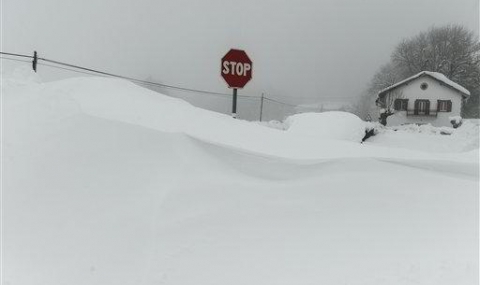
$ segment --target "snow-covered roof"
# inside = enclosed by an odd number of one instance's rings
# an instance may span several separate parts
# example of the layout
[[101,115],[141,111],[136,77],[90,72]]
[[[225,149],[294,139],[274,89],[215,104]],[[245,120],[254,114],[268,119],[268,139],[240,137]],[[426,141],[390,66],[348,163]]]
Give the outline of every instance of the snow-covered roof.
[[384,96],[387,92],[400,86],[420,77],[424,76],[428,76],[460,92],[464,97],[468,97],[470,96],[470,92],[465,88],[457,83],[449,79],[444,75],[442,73],[426,71],[421,72],[401,81],[386,88],[382,90],[378,93],[378,97]]

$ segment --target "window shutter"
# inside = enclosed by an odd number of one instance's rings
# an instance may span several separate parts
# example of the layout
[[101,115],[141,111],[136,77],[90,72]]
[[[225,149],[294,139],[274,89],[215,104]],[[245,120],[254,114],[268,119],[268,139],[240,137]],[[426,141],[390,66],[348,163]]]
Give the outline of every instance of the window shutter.
[[395,99],[394,104],[394,110],[400,110],[401,106],[401,101],[399,99]]
[[414,107],[414,114],[417,115],[418,115],[419,111],[419,100],[415,100]]
[[425,109],[426,107],[425,114],[428,115],[429,115],[430,111],[430,100],[426,100],[426,105]]
[[440,110],[441,104],[441,100],[437,100],[437,112],[441,111]]
[[452,110],[452,101],[448,100],[450,101],[447,101],[447,112],[451,112]]

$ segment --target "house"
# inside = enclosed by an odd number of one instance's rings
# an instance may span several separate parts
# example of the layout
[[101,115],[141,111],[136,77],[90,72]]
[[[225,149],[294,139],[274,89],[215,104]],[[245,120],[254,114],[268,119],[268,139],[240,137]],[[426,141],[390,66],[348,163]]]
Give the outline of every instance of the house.
[[470,92],[463,87],[447,78],[445,75],[435,72],[423,71],[419,73],[378,92],[377,105],[387,112],[394,113],[387,118],[387,125],[416,124],[430,124],[434,126],[451,126],[449,117],[460,116],[463,102],[469,98]]

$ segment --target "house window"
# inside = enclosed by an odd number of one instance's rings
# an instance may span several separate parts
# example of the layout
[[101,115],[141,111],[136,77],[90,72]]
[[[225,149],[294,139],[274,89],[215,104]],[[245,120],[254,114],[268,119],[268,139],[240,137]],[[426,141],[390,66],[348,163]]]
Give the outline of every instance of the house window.
[[451,100],[438,100],[437,103],[437,108],[438,112],[451,112],[452,107],[452,103]]
[[428,100],[420,99],[415,101],[415,105],[414,112],[415,115],[429,115],[430,103],[430,101]]
[[399,111],[403,111],[407,110],[408,106],[408,99],[396,99],[394,102],[394,109]]
[[420,86],[420,87],[422,90],[426,90],[428,88],[428,84],[425,82],[423,82]]

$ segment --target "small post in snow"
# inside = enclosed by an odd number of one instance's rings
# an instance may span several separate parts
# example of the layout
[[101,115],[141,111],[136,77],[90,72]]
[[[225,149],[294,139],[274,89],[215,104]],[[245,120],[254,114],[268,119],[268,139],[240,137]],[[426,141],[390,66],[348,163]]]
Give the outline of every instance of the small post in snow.
[[262,120],[263,111],[264,97],[264,93],[261,94],[260,110],[260,117],[259,119],[261,123]]
[[33,59],[32,63],[32,67],[35,73],[36,71],[37,73],[37,66],[38,58],[37,51],[34,51]]

